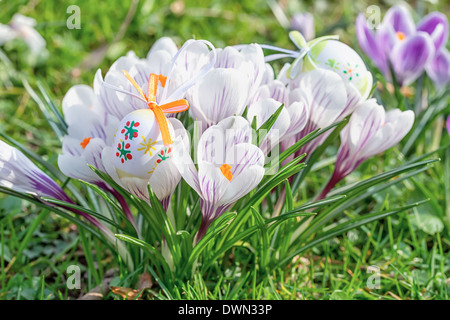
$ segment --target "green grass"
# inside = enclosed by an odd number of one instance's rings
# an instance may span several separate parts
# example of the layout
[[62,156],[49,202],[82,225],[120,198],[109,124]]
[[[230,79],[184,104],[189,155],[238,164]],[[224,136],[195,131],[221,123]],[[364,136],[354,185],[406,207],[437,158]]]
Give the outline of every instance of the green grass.
[[[388,210],[428,199],[425,204],[333,237],[296,256],[287,266],[265,273],[260,271],[261,261],[270,249],[261,247],[254,238],[230,249],[205,274],[196,272],[192,278],[170,291],[152,275],[153,286],[144,292],[144,298],[156,299],[449,299],[450,289],[450,163],[449,138],[443,130],[442,115],[450,113],[448,99],[443,101],[442,109],[424,122],[423,130],[417,129],[410,146],[406,137],[402,145],[366,162],[355,172],[337,186],[342,187],[397,167],[405,161],[443,147],[428,158],[442,159],[413,178],[373,194],[344,210],[343,214],[331,221],[336,225],[369,212]],[[60,107],[63,96],[73,84],[91,84],[95,70],[100,67],[104,73],[114,60],[131,50],[144,57],[154,41],[162,36],[172,36],[179,46],[188,38],[207,39],[218,47],[243,43],[260,42],[293,49],[285,31],[273,15],[266,1],[212,1],[194,5],[195,1],[185,1],[185,9],[180,8],[181,0],[172,5],[156,1],[140,1],[130,25],[124,24],[130,6],[125,2],[97,4],[87,0],[76,3],[81,9],[82,29],[69,31],[64,25],[68,15],[59,1],[9,1],[1,4],[0,23],[7,23],[16,11],[35,18],[39,21],[37,28],[47,41],[48,56],[31,66],[25,46],[17,41],[2,48],[14,69],[20,71],[37,93],[37,81],[41,81],[53,101]],[[146,266],[134,273],[129,273],[103,243],[71,222],[47,210],[11,196],[0,195],[0,299],[75,299],[99,285],[109,270],[116,270],[110,285],[136,289],[140,272],[150,272]],[[4,62],[0,64],[2,84],[0,88],[0,129],[55,165],[61,145],[36,103],[25,88],[19,75],[13,72]],[[316,8],[312,1],[297,5],[290,3],[287,10],[290,14],[299,9],[314,10],[317,22],[317,34],[338,33],[343,40],[359,50],[354,34],[353,22],[357,13],[365,10],[366,4],[352,5],[350,1],[338,6],[330,5],[325,9]],[[325,154],[306,177],[295,196],[284,210],[289,211],[313,196],[326,182],[332,170],[331,162],[337,150],[337,143],[332,143]],[[69,290],[66,285],[66,271],[69,265],[81,266],[81,290]],[[369,289],[367,280],[373,275],[366,270],[371,265],[380,269],[380,289]],[[384,92],[376,92],[377,97],[382,98],[387,108],[394,108],[398,102],[395,97]],[[449,12],[449,3],[427,4],[427,10]],[[103,58],[95,61],[92,52],[100,52],[104,46],[108,46]],[[109,291],[104,298],[123,299]],[[407,146],[406,159],[402,158],[401,150]],[[126,32],[119,33],[122,23]],[[406,103],[413,105],[413,98]]]

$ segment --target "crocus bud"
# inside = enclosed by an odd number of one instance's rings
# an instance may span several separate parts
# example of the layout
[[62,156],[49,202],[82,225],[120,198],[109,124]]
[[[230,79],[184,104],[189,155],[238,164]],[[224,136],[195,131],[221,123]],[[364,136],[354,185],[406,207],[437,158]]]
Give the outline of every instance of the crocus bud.
[[291,20],[291,29],[299,31],[304,37],[307,41],[308,41],[312,40],[315,36],[314,17],[311,13],[306,12],[304,13],[298,13],[294,14]]

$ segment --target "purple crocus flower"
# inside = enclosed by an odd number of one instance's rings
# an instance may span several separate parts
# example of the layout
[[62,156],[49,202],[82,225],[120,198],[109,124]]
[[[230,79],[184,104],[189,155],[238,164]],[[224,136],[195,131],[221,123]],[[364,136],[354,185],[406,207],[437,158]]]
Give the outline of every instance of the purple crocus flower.
[[338,182],[351,173],[363,162],[367,159],[390,148],[398,143],[411,129],[414,121],[414,113],[410,110],[402,112],[398,108],[385,112],[383,106],[377,104],[375,99],[369,99],[360,106],[352,115],[349,122],[340,133],[341,139],[341,145],[338,152],[335,168],[332,177],[320,195],[319,199],[324,198],[326,195]]
[[408,10],[402,6],[394,6],[388,10],[379,28],[374,33],[369,27],[362,12],[357,18],[356,23],[356,32],[358,41],[362,49],[373,61],[388,79],[392,79],[390,72],[389,65],[393,68],[395,78],[400,86],[408,85],[415,81],[425,70],[427,66],[432,60],[436,52],[446,45],[448,37],[448,20],[444,14],[437,12],[431,13],[423,18],[416,27],[412,18]]
[[443,47],[436,53],[432,61],[428,65],[426,69],[429,76],[437,88],[443,88],[447,86],[450,82],[450,53],[447,49]]
[[307,12],[303,13],[298,13],[294,14],[291,20],[291,29],[299,31],[302,34],[306,41],[310,41],[310,40],[314,39],[315,35],[314,16],[310,13]]

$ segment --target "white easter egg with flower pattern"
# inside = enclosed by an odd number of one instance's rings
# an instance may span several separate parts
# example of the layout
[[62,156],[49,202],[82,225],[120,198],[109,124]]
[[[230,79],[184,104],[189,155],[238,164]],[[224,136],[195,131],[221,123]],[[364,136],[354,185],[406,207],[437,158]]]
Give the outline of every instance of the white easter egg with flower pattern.
[[[371,73],[367,69],[361,57],[350,47],[344,43],[336,40],[325,40],[313,46],[308,56],[317,67],[327,69],[335,72],[345,80],[354,85],[358,90],[363,98],[367,98],[371,91],[373,82]],[[308,71],[314,69],[314,67],[309,59],[305,59],[303,70]]]
[[[159,125],[152,110],[148,109],[139,109],[128,114],[122,119],[115,133],[113,140],[113,163],[120,178],[129,177],[150,178],[157,166],[162,162],[170,158],[172,150],[170,146],[164,146]],[[170,135],[174,140],[174,129],[170,122],[167,121]]]

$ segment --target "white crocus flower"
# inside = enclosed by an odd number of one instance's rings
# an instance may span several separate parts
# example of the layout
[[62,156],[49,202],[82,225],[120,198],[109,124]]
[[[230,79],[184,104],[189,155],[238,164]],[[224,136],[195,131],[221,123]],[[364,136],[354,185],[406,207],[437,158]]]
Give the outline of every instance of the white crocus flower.
[[266,76],[267,68],[264,58],[264,55],[261,47],[257,44],[253,43],[253,44],[239,46],[239,50],[234,47],[226,47],[223,49],[216,49],[217,57],[215,68],[232,68],[240,71],[244,73],[244,77],[248,79],[249,83],[249,91],[247,104],[248,104]]
[[[0,140],[0,187],[7,188],[18,192],[30,194],[39,198],[46,197],[63,201],[69,203],[74,203],[71,199],[58,184],[31,161],[20,151]],[[82,216],[96,227],[109,236],[114,237],[111,232],[97,220],[84,212],[61,205],[60,206],[77,214]]]
[[234,69],[218,68],[208,72],[202,80],[192,89],[191,94],[187,97],[190,104],[190,115],[197,121],[201,121],[202,129],[204,129],[221,121],[221,120],[234,115],[241,115],[244,110],[248,99],[249,85],[249,81],[241,71]]
[[111,189],[86,165],[89,164],[104,172],[105,170],[102,164],[101,155],[103,149],[111,140],[119,120],[113,116],[107,115],[98,100],[92,88],[86,85],[76,85],[67,92],[62,103],[65,120],[68,125],[68,133],[63,139],[62,153],[58,158],[58,164],[61,171],[67,176],[96,184],[106,189]]
[[177,158],[176,164],[183,178],[199,195],[201,199],[202,222],[196,237],[196,242],[204,236],[211,222],[221,215],[235,202],[246,195],[257,186],[264,176],[264,153],[256,146],[251,144],[252,130],[247,120],[238,116],[234,116],[225,119],[207,129],[200,138],[197,151],[198,170],[195,166],[189,154],[188,149],[184,149],[184,154]]
[[[317,129],[322,129],[343,119],[359,107],[363,101],[359,92],[353,85],[346,82],[338,75],[335,72],[323,69],[316,69],[303,74],[289,83],[288,109],[296,110],[297,126],[296,130],[303,126],[301,131],[283,142],[284,148],[288,147],[308,134]],[[331,132],[327,132],[312,141],[299,150],[298,154],[305,153],[309,155],[322,143],[324,142]],[[306,124],[302,124],[305,118],[301,114],[307,115],[307,119]]]
[[[266,155],[274,146],[278,145],[282,138],[287,132],[291,125],[289,111],[284,107],[283,107],[277,119],[265,136],[263,140],[259,142],[259,146]],[[265,98],[260,100],[259,100],[251,105],[247,113],[247,119],[251,124],[255,118],[256,120],[256,128],[260,128],[277,110],[282,104],[282,103],[271,98]]]
[[400,142],[410,130],[414,122],[414,113],[409,110],[403,112],[398,109],[395,109],[385,112],[383,106],[377,104],[375,99],[370,99],[362,104],[352,115],[349,122],[340,133],[341,141],[341,145],[339,150],[333,175],[325,188],[319,198],[323,198],[331,189],[337,183],[352,172],[363,162],[369,158],[390,148]]
[[[71,199],[58,184],[26,157],[22,152],[0,140],[0,187],[7,188],[18,192],[25,193],[38,197],[47,197],[63,201],[69,203],[74,203]],[[46,202],[46,204],[52,206],[58,206],[63,208],[83,217],[94,226],[99,229],[110,243],[117,248],[121,256],[129,265],[132,269],[133,263],[128,251],[122,243],[116,241],[114,234],[98,220],[83,211],[71,208],[62,204],[57,205]],[[42,198],[41,201],[45,202]]]
[[208,47],[215,49],[209,42],[202,40],[187,40],[180,50],[174,52],[174,44],[169,38],[163,38],[158,40],[150,51],[146,59],[140,59],[132,55],[120,58],[114,63],[106,74],[103,80],[101,70],[97,71],[94,82],[94,90],[107,113],[121,119],[134,110],[144,109],[148,108],[148,103],[139,94],[134,84],[123,74],[125,70],[129,75],[144,92],[148,92],[151,74],[161,75],[168,80],[163,83],[158,83],[156,103],[160,105],[172,101],[183,98],[187,90],[203,77],[206,72],[211,69],[215,61],[215,54],[207,55],[208,63],[199,65],[193,61],[187,61],[188,52],[196,51],[200,46],[205,51],[209,51]]
[[110,192],[119,202],[123,209],[126,216],[135,227],[138,230],[134,217],[130,210],[128,205],[122,195],[100,178],[88,165],[91,165],[101,171],[106,172],[102,159],[102,152],[112,139],[115,130],[119,121],[113,116],[107,114],[98,100],[92,88],[86,85],[76,85],[67,92],[62,103],[65,120],[68,126],[68,134],[63,138],[62,147],[62,153],[58,157],[58,165],[60,170],[67,176],[72,178],[86,181],[97,185],[106,191]]
[[[179,121],[173,118],[166,119],[165,113],[176,113],[185,111],[189,106],[188,101],[179,98],[184,97],[185,93],[213,67],[215,60],[215,53],[208,55],[207,61],[203,64],[190,64],[189,58],[198,57],[198,49],[209,51],[208,47],[215,49],[209,42],[202,40],[188,40],[178,52],[174,55],[166,72],[167,78],[157,70],[151,73],[147,79],[137,72],[136,64],[130,69],[134,74],[138,74],[138,79],[134,78],[126,69],[122,70],[121,77],[129,83],[124,84],[117,74],[117,85],[98,79],[98,83],[113,96],[113,100],[119,97],[135,110],[125,115],[116,129],[112,146],[104,149],[102,158],[107,172],[114,180],[131,193],[143,200],[149,202],[148,183],[166,209],[172,193],[180,179],[179,172],[171,166],[174,151],[179,143],[184,143],[184,138],[177,135],[176,131],[179,127],[183,127]],[[152,60],[154,55],[164,50],[157,50],[149,55]],[[106,91],[99,93],[101,99],[105,97]],[[138,62],[138,66],[149,67],[144,63]],[[103,99],[104,105],[112,102]]]
[[202,122],[202,130],[228,117],[235,115],[242,115],[245,108],[253,101],[253,97],[256,93],[262,82],[267,76],[267,67],[261,47],[257,44],[243,45],[238,49],[231,47],[226,47],[223,49],[214,49],[217,57],[214,67],[200,82],[188,92],[187,98],[191,105],[190,114],[196,120]]
[[44,49],[45,51],[46,42],[42,36],[35,30],[36,20],[32,18],[24,16],[20,14],[15,14],[9,24],[7,25],[0,24],[0,45],[17,38],[21,38],[25,41],[33,55],[39,55]]

